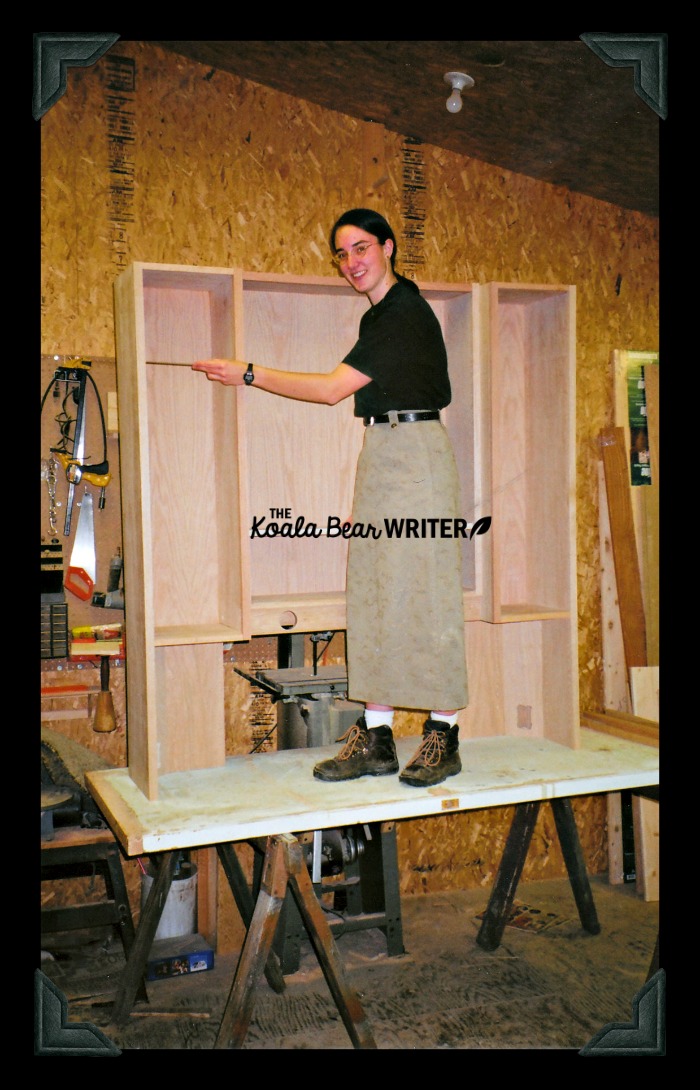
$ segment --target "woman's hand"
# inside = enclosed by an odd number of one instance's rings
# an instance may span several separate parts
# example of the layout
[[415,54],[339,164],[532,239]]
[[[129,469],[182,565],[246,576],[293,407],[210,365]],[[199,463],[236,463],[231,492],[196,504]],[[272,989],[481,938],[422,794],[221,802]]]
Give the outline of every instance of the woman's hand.
[[248,364],[234,360],[212,359],[195,362],[192,366],[192,370],[204,373],[209,381],[216,381],[228,386],[244,385],[244,375]]
[[[330,405],[334,405],[370,382],[371,378],[345,363],[340,363],[329,373],[313,373],[279,370],[264,366],[255,366],[254,383],[255,387],[277,395],[297,400]],[[238,360],[211,359],[197,362],[191,365],[192,369],[204,373],[209,381],[216,381],[229,386],[239,386],[244,384],[244,378],[248,365]]]

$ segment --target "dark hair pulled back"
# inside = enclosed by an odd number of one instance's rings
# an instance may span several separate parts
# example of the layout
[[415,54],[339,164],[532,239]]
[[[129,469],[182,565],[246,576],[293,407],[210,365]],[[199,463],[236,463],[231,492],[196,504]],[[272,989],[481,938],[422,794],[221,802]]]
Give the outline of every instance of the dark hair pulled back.
[[393,231],[387,220],[379,213],[373,210],[364,208],[355,208],[347,211],[340,216],[334,224],[330,234],[330,248],[335,253],[336,249],[335,240],[337,232],[342,226],[354,226],[375,236],[382,245],[389,239],[394,243],[390,259],[392,270],[397,279],[408,285],[415,291],[419,290],[416,284],[396,271],[395,262],[397,251],[397,242]]

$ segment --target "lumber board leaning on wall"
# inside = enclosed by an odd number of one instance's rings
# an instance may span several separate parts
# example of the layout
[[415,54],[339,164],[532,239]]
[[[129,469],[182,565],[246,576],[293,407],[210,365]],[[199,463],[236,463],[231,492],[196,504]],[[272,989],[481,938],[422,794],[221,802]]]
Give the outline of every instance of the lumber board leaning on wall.
[[604,466],[612,542],[626,664],[627,668],[646,665],[646,626],[641,587],[640,571],[635,541],[634,525],[629,490],[629,473],[627,461],[624,431],[621,427],[602,429],[600,436],[601,452]]

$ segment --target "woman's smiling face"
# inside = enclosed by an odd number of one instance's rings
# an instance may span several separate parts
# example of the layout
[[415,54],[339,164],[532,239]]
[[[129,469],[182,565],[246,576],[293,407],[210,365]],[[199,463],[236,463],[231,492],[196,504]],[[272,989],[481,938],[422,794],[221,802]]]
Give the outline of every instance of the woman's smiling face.
[[[393,251],[393,242],[389,239],[381,245],[377,237],[362,229],[351,225],[346,225],[339,228],[335,237],[336,255],[342,255],[339,265],[342,275],[355,290],[366,295],[374,305],[379,302],[396,281],[391,265],[390,259]],[[358,253],[358,249],[365,252]]]

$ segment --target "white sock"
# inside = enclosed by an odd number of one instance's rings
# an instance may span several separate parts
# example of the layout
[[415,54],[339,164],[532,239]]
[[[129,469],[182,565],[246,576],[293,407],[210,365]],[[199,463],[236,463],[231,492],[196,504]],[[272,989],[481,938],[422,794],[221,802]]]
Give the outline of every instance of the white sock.
[[429,718],[434,721],[443,722],[451,726],[456,725],[458,718],[458,714],[456,713],[449,715],[444,714],[432,711]]
[[367,728],[371,729],[381,725],[392,727],[394,714],[393,710],[389,711],[365,710],[364,716]]

